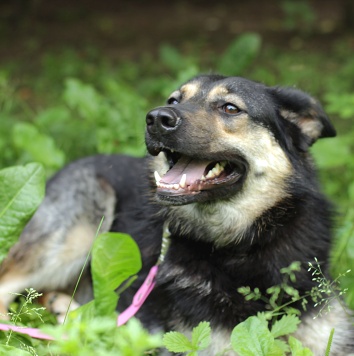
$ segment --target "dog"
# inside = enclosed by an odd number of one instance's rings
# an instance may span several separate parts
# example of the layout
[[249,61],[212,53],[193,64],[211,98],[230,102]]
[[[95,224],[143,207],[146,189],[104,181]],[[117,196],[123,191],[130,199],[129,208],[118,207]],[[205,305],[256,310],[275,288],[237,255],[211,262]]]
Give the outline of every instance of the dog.
[[[246,300],[239,292],[240,287],[258,288],[264,294],[269,287],[281,284],[283,280],[282,268],[287,267],[294,261],[299,261],[301,266],[292,285],[302,296],[317,284],[308,270],[308,263],[317,260],[327,277],[333,224],[333,208],[321,192],[309,148],[320,138],[335,136],[336,132],[319,103],[307,94],[294,88],[270,87],[242,78],[217,75],[201,75],[191,79],[170,95],[166,105],[151,110],[146,117],[146,145],[149,155],[143,159],[119,155],[100,155],[84,158],[68,165],[49,180],[45,199],[24,230],[19,241],[11,250],[0,271],[0,301],[4,312],[14,296],[8,292],[20,292],[29,286],[47,293],[47,298],[57,291],[71,293],[89,251],[101,218],[105,217],[100,231],[117,231],[131,234],[141,250],[143,266],[138,279],[120,298],[119,306],[122,310],[129,305],[133,295],[159,257],[164,224],[168,224],[170,232],[170,246],[158,274],[155,288],[137,315],[145,327],[153,332],[174,330],[188,333],[201,321],[209,321],[212,329],[212,344],[202,355],[214,355],[229,346],[231,329],[248,317],[268,308],[267,303],[260,300]],[[310,300],[306,312],[295,302],[293,306],[300,309],[302,322],[295,336],[316,355],[324,355],[331,328],[335,329],[330,355],[354,355],[354,332],[351,319],[341,308],[314,320],[317,311]],[[93,298],[89,267],[76,295],[77,302],[83,303]],[[60,316],[65,309],[65,294],[59,294],[58,299],[50,301],[51,309]]]

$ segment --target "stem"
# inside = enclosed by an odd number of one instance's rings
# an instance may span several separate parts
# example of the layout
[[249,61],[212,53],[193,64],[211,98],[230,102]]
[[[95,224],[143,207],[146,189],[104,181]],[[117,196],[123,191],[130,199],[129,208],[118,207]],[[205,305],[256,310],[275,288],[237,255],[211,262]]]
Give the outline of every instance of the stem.
[[[64,325],[67,319],[68,314],[72,303],[80,282],[83,274],[87,265],[93,248],[93,243],[86,257],[85,261],[81,270],[77,281],[68,306],[66,312],[64,319],[63,324]],[[102,226],[104,220],[104,216],[103,216],[98,227],[96,231],[95,238],[96,239]]]
[[335,329],[333,328],[332,327],[330,334],[326,349],[325,354],[325,356],[329,356],[330,355],[330,351],[333,339]]

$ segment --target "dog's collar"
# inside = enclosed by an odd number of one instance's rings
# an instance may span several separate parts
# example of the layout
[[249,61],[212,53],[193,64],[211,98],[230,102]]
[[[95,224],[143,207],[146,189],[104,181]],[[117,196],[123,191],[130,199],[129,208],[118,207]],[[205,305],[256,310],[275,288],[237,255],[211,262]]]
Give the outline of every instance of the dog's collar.
[[[156,264],[151,268],[149,273],[144,282],[137,292],[134,296],[132,304],[124,311],[118,316],[117,321],[117,326],[123,325],[137,313],[153,289],[155,285],[155,280],[158,270],[159,265],[163,262],[169,246],[170,240],[170,234],[167,221],[163,227],[163,232],[161,250],[160,255]],[[36,328],[29,328],[19,327],[14,325],[8,324],[0,324],[0,331],[9,331],[11,330],[18,333],[25,334],[33,338],[45,340],[55,340],[55,338],[42,332],[42,331]]]
[[170,242],[170,233],[167,222],[165,222],[163,228],[163,232],[161,250],[160,255],[156,264],[150,270],[150,271],[142,285],[134,296],[132,304],[124,311],[118,316],[117,321],[117,326],[120,326],[124,324],[136,314],[152,291],[156,283],[155,279],[158,272],[159,265],[164,261]]

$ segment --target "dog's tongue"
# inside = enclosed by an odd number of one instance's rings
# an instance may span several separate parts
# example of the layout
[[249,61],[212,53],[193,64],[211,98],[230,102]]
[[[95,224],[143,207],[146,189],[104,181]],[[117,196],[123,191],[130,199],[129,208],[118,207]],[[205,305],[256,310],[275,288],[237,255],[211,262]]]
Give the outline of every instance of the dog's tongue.
[[183,175],[186,174],[186,184],[190,185],[196,181],[196,180],[200,180],[205,171],[206,167],[212,162],[210,161],[193,159],[186,156],[182,156],[172,168],[162,177],[161,182],[167,184],[174,184],[179,183]]

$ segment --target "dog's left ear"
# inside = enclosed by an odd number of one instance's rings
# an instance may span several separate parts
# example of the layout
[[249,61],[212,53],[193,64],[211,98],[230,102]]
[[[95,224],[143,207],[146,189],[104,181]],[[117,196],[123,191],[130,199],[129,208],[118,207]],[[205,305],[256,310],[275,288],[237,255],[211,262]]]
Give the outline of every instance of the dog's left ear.
[[311,146],[317,139],[327,137],[335,137],[336,132],[332,124],[319,103],[313,98],[307,94],[299,90],[288,88],[273,87],[269,89],[275,100],[279,110],[279,114],[284,118],[297,126],[305,137],[307,142],[307,146]]

